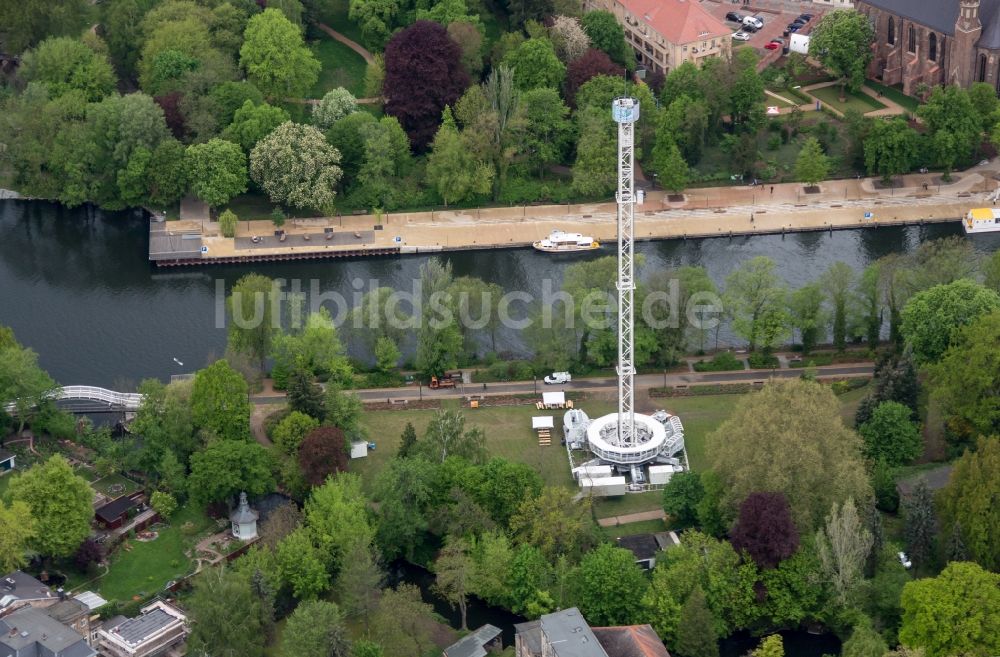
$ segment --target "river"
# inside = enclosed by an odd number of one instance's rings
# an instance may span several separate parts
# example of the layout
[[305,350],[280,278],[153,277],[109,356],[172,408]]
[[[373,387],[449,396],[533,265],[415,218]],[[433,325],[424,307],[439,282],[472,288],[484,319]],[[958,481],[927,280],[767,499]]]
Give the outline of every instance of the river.
[[[48,202],[0,200],[0,323],[13,327],[19,340],[39,353],[41,365],[60,383],[97,385],[129,390],[142,379],[194,371],[225,351],[226,330],[217,326],[217,284],[227,290],[243,275],[253,270],[274,278],[302,281],[305,290],[313,280],[321,293],[338,292],[351,299],[356,290],[351,281],[379,281],[381,285],[408,289],[427,256],[402,256],[364,259],[160,269],[147,262],[147,221],[140,211],[109,213],[87,206],[69,209]],[[887,253],[911,251],[922,240],[961,233],[959,223],[897,228],[639,243],[635,250],[645,258],[644,272],[684,265],[702,265],[718,284],[742,261],[761,254],[774,258],[780,275],[794,288],[812,280],[839,259],[858,269]],[[527,249],[445,253],[440,256],[452,264],[455,275],[474,275],[509,290],[522,290],[538,296],[545,278],[555,290],[560,286],[566,267],[579,258],[563,256],[556,258]],[[498,351],[524,352],[518,331],[503,329],[498,335]],[[987,252],[1000,247],[1000,235],[976,236],[975,248]]]

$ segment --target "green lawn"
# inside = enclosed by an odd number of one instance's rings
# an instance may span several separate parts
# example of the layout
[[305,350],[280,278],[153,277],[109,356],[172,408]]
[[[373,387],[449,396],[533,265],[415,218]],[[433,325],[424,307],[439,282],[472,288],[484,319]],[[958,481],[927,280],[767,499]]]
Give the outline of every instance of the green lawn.
[[134,493],[140,489],[139,484],[118,474],[112,474],[91,482],[91,486],[96,491],[102,494],[109,499],[113,499]]
[[841,102],[839,95],[840,90],[838,85],[832,85],[827,87],[811,90],[807,93],[809,93],[827,105],[832,107],[842,113],[852,108],[864,113],[874,110],[884,109],[886,106],[875,99],[863,93],[847,93],[845,102]]
[[604,518],[652,510],[662,507],[662,491],[652,491],[651,492],[630,494],[618,497],[594,498],[594,512],[596,518]]
[[[167,582],[185,575],[191,570],[191,561],[184,553],[196,544],[199,536],[215,524],[200,509],[191,504],[179,509],[171,519],[169,527],[161,530],[157,539],[150,542],[128,541],[131,551],[120,547],[112,558],[109,573],[96,583],[100,594],[108,600],[126,601],[137,595],[150,594],[161,590]],[[192,528],[186,535],[180,528],[187,522],[192,523]]]
[[782,98],[777,98],[770,95],[766,95],[763,104],[765,108],[769,106],[776,106],[780,108],[788,107],[792,107],[797,104],[793,102],[787,102],[782,99],[788,97],[778,92],[774,92],[782,96]]
[[604,528],[609,537],[613,539],[626,536],[649,533],[654,533],[667,530],[667,526],[663,520],[651,520]]
[[12,472],[0,477],[0,501],[6,501],[6,496],[7,490],[15,474],[16,473]]
[[363,45],[362,35],[360,27],[355,23],[349,19],[349,0],[327,0],[321,4],[320,20],[335,30],[343,34],[349,38]]
[[910,112],[915,113],[921,104],[919,100],[903,93],[899,87],[891,86],[893,87],[883,85],[871,80],[866,80],[864,85],[877,92],[881,91],[884,96],[900,105]]
[[322,64],[322,68],[319,77],[310,94],[310,98],[321,98],[329,91],[337,87],[344,87],[357,97],[363,97],[366,63],[363,57],[346,45],[330,37],[326,36],[312,43],[312,51]]
[[[241,221],[257,219],[271,219],[271,214],[275,206],[264,194],[256,193],[247,193],[232,198],[225,208],[233,211]],[[320,214],[312,210],[300,210],[293,208],[283,208],[288,218],[298,217],[303,218],[314,217]]]

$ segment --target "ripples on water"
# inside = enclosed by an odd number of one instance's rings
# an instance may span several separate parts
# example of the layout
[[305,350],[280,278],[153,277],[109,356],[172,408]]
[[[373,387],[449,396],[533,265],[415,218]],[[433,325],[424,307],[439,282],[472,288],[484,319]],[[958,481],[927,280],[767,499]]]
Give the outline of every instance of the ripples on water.
[[[215,280],[221,279],[227,289],[243,275],[253,270],[274,278],[317,280],[322,291],[337,291],[351,299],[353,279],[378,280],[384,285],[409,288],[426,256],[412,256],[336,261],[157,269],[147,261],[147,222],[140,212],[107,213],[88,207],[69,209],[46,202],[0,201],[0,324],[12,326],[20,340],[39,352],[42,365],[61,383],[113,386],[124,389],[147,377],[167,378],[172,373],[192,371],[225,351],[226,330],[216,328]],[[701,265],[719,285],[738,264],[759,254],[774,258],[781,276],[794,288],[815,279],[833,262],[841,260],[858,269],[888,253],[909,251],[922,241],[962,232],[958,224],[764,236],[637,243],[637,252],[646,257],[641,275],[667,267]],[[455,276],[476,276],[505,288],[539,294],[542,280],[550,277],[558,290],[566,267],[581,258],[572,256],[553,257],[528,249],[440,254],[452,264]],[[524,348],[516,331],[498,333],[499,350],[517,352]],[[974,245],[983,252],[1000,247],[1000,236],[977,236]],[[175,357],[186,364],[182,369],[172,361]]]

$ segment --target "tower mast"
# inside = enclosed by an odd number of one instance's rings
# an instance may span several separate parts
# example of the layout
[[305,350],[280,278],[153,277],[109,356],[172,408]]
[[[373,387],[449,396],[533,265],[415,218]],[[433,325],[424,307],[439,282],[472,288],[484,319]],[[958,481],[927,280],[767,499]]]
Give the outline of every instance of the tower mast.
[[639,117],[639,101],[628,96],[614,99],[612,109],[613,118],[618,125],[617,220],[618,244],[618,368],[618,424],[617,429],[619,446],[629,447],[635,444],[634,392],[634,257],[633,234],[634,204],[634,126]]

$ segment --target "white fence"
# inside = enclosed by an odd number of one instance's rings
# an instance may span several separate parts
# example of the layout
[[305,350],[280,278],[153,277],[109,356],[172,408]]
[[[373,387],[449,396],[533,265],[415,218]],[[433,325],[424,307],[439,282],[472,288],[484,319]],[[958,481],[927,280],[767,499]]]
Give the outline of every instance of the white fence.
[[[59,389],[52,398],[58,400],[74,400],[98,402],[106,404],[110,407],[133,411],[138,409],[144,396],[137,393],[123,393],[98,387],[88,386],[67,386]],[[17,409],[13,401],[5,406],[8,413],[12,413]]]

